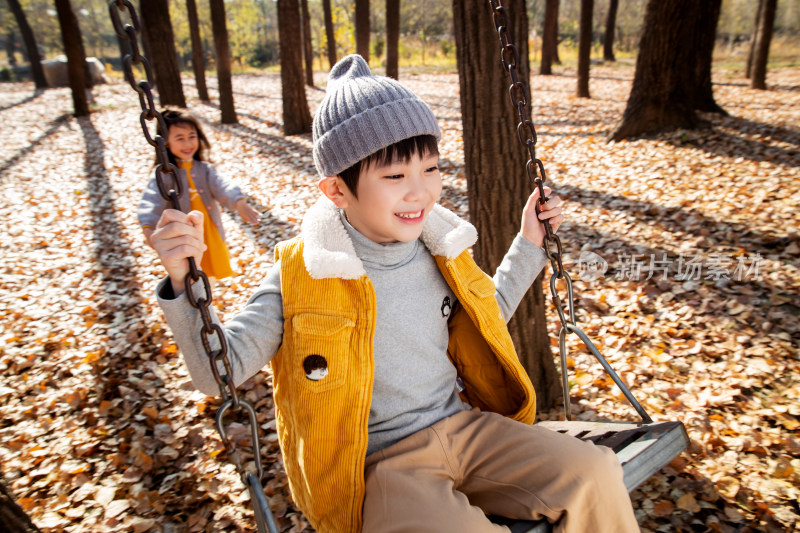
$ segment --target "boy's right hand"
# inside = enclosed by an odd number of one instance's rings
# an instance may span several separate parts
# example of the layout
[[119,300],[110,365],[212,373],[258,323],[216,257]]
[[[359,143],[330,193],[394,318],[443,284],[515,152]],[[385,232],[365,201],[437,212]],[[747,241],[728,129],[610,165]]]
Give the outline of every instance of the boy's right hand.
[[175,297],[185,291],[185,278],[189,271],[188,257],[194,257],[197,265],[199,266],[203,253],[207,249],[203,237],[203,214],[198,211],[192,211],[188,214],[172,209],[165,209],[162,214],[151,237],[151,242],[170,278]]

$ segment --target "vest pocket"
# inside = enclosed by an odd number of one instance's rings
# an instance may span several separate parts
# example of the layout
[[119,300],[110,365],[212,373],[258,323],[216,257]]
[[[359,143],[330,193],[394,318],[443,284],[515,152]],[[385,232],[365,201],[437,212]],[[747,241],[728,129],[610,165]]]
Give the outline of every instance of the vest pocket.
[[353,321],[345,317],[310,313],[302,313],[292,317],[292,338],[294,346],[293,354],[298,358],[294,361],[292,374],[296,382],[302,390],[314,393],[328,391],[344,384],[347,374],[351,340],[355,325]]
[[469,290],[472,294],[481,299],[495,296],[496,290],[493,280],[486,273],[476,266],[465,279]]

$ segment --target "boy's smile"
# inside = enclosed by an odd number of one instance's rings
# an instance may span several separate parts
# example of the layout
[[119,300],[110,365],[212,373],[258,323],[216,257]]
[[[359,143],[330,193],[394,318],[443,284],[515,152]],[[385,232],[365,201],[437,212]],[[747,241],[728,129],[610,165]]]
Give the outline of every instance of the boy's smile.
[[442,182],[438,167],[438,153],[429,153],[422,157],[418,154],[412,154],[408,161],[395,161],[387,165],[371,165],[362,169],[357,186],[357,199],[342,182],[342,199],[335,204],[344,209],[348,220],[353,227],[366,237],[378,243],[409,242],[417,239],[421,234],[424,222],[442,192]]

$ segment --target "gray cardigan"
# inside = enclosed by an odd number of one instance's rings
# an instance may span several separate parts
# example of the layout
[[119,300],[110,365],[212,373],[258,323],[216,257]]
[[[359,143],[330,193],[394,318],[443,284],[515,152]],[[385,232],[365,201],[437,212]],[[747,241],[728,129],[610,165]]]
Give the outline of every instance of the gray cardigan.
[[[192,179],[211,218],[224,241],[225,237],[221,216],[220,204],[227,209],[234,210],[237,201],[246,196],[238,186],[230,180],[218,174],[213,166],[207,162],[194,160],[192,170]],[[158,189],[155,177],[152,177],[146,186],[139,204],[137,214],[140,225],[155,228],[158,221],[163,211],[171,206],[169,202],[162,197]],[[185,170],[179,168],[178,171],[182,186],[182,193],[179,199],[181,210],[187,213],[190,209],[190,201],[188,183]]]

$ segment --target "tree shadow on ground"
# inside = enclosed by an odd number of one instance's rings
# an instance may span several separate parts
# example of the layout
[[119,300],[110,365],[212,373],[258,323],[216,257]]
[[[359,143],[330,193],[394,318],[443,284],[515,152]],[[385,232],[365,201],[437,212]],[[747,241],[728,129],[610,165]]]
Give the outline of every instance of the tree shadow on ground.
[[800,147],[800,129],[780,126],[776,125],[747,119],[735,116],[721,117],[712,113],[711,117],[719,117],[719,126],[727,127],[742,133],[749,133],[756,134],[767,137],[771,140],[795,145]]
[[[753,513],[751,518],[744,518],[743,512],[739,517],[734,513],[731,519],[720,526],[720,517],[727,517],[726,508],[739,510],[744,509],[750,510],[752,503],[747,501],[747,490],[742,490],[733,498],[723,496],[716,487],[718,483],[694,470],[682,470],[678,472],[669,465],[654,476],[663,476],[668,479],[661,484],[668,484],[670,491],[698,495],[703,504],[690,513],[694,521],[691,531],[705,532],[720,531],[756,532],[760,531],[771,532],[787,531],[771,512],[760,509]],[[681,514],[689,514],[688,509],[674,508],[667,516],[649,513],[642,526],[643,530],[652,531],[684,531],[677,524],[686,519],[676,518]],[[630,492],[631,501],[640,503],[651,498],[646,481],[643,485]],[[709,460],[724,461],[724,447],[722,453],[707,451],[708,447],[696,442],[697,448],[702,448],[701,457],[705,456]],[[699,413],[692,419],[706,431],[711,430],[706,413]],[[684,452],[674,464],[681,465],[684,457],[692,464],[697,464],[701,461],[691,456],[689,452]],[[739,395],[739,401],[747,401],[746,397]]]
[[36,139],[32,141],[24,148],[0,166],[0,176],[5,176],[7,171],[28,154],[35,150],[37,146],[50,136],[54,134],[57,130],[71,118],[71,113],[66,113],[57,117],[50,122],[50,125],[46,131]]
[[[297,166],[298,170],[305,170],[315,174],[311,148],[292,139],[293,136],[282,136],[270,134],[240,123],[234,124],[220,124],[201,118],[201,121],[216,129],[227,131],[246,139],[264,153],[282,160],[290,155],[299,161],[307,161],[302,167]],[[245,116],[257,122],[265,123],[266,119],[256,115],[239,113],[239,116]],[[219,108],[216,104],[204,102],[203,104],[210,107]],[[307,136],[311,134],[302,134]]]
[[708,248],[721,246],[735,249],[744,248],[750,253],[771,254],[780,254],[793,243],[800,244],[800,235],[789,233],[779,235],[757,231],[744,224],[713,219],[698,210],[689,208],[664,206],[650,202],[628,198],[604,192],[596,191],[558,182],[553,185],[560,195],[571,201],[576,201],[588,208],[605,208],[624,212],[635,220],[648,224],[656,224],[665,230],[678,235],[686,233],[687,226],[708,228],[712,231],[705,237]]
[[[764,271],[744,273],[739,280],[729,278],[722,283],[710,278],[709,263],[697,262],[698,268],[692,274],[686,266],[693,256],[685,252],[678,254],[666,249],[641,243],[631,243],[588,226],[565,223],[560,232],[566,253],[571,255],[575,263],[565,265],[567,272],[576,283],[574,295],[578,324],[584,322],[587,314],[605,316],[608,307],[591,298],[586,298],[580,287],[580,250],[585,243],[603,243],[602,247],[591,247],[590,251],[599,254],[608,264],[608,269],[599,281],[587,282],[595,294],[603,291],[604,279],[613,279],[624,287],[635,283],[642,293],[656,296],[672,290],[675,309],[685,305],[697,310],[696,316],[707,317],[732,337],[744,327],[753,327],[758,336],[764,323],[771,323],[771,332],[784,331],[793,337],[795,345],[800,345],[800,320],[797,315],[800,308],[791,304],[771,304],[770,295],[786,292],[786,288],[771,281]],[[667,310],[658,308],[654,303],[637,299],[638,314],[660,319]],[[739,314],[729,312],[732,300],[750,306],[746,312]],[[691,321],[676,323],[675,330],[679,338],[682,330],[697,328]],[[652,338],[644,342],[655,344],[661,340],[669,343],[670,339]],[[633,268],[634,260],[641,262],[641,269]],[[652,278],[650,270],[651,259],[655,260]],[[628,345],[630,349],[642,348],[638,345]],[[742,351],[748,346],[742,345]]]
[[28,103],[42,95],[44,93],[44,89],[36,89],[33,94],[21,100],[11,104],[4,106],[0,107],[0,112],[10,109],[14,107]]
[[[89,116],[78,120],[85,143],[85,174],[94,236],[92,244],[96,264],[100,267],[100,282],[93,300],[98,303],[98,323],[111,324],[120,314],[130,321],[130,317],[145,317],[146,303],[141,291],[139,281],[131,278],[136,272],[135,251],[128,240],[118,215],[119,207],[115,205],[115,195],[104,164],[104,145]],[[105,427],[105,437],[98,445],[104,454],[129,454],[129,460],[134,460],[134,452],[146,452],[142,442],[156,443],[154,428],[142,423],[140,427],[148,429],[143,435],[132,426],[130,417],[113,411],[101,414],[99,406],[101,402],[123,402],[128,413],[138,412],[150,402],[166,400],[152,396],[152,389],[137,386],[137,382],[148,382],[137,377],[146,372],[139,358],[139,353],[160,354],[161,344],[152,335],[144,320],[135,320],[136,328],[115,333],[126,337],[115,341],[128,343],[129,348],[114,356],[107,354],[92,365],[97,379],[92,389],[96,397],[96,403],[83,411],[94,411],[90,414]],[[144,472],[140,481],[152,490],[159,490],[165,480],[180,477],[180,484],[188,489],[197,486],[201,482],[187,466],[195,457],[199,448],[191,443],[193,439],[191,434],[183,442],[183,448],[177,460],[164,459],[149,472]],[[206,506],[209,502],[186,503],[184,508],[176,508],[171,514],[177,522],[186,522],[191,515]],[[122,463],[119,468],[119,475],[133,464]],[[137,343],[142,346],[131,354],[131,346]]]
[[287,235],[293,236],[300,233],[299,223],[293,223],[281,219],[277,217],[271,212],[270,208],[259,202],[257,202],[251,198],[251,203],[255,209],[261,213],[262,217],[259,225],[255,225],[244,222],[240,217],[235,217],[243,232],[254,242],[264,247],[268,251],[261,257],[268,257],[271,262],[273,249],[280,242],[285,239]]
[[[728,132],[717,127],[713,127],[700,134],[692,133],[685,133],[680,136],[675,135],[654,137],[662,139],[676,148],[691,148],[703,151],[707,153],[728,158],[733,157],[739,157],[756,162],[767,162],[786,167],[795,167],[800,166],[800,150],[785,148],[761,141],[749,139],[743,136]],[[735,147],[735,151],[731,151],[731,147]],[[644,136],[640,138],[650,138]]]
[[[785,91],[800,91],[800,85],[791,85],[773,84],[769,84],[768,90]],[[713,86],[750,87],[749,82],[713,82]]]

